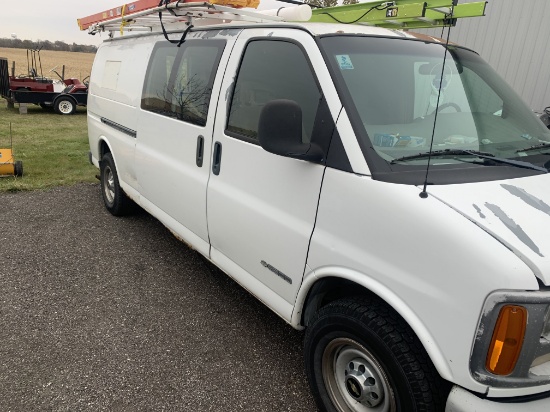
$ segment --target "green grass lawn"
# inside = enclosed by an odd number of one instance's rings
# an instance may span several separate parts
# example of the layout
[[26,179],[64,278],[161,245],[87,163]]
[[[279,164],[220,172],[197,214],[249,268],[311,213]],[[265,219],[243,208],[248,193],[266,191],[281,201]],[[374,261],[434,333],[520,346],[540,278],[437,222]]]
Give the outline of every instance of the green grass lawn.
[[43,189],[63,185],[71,185],[81,182],[95,182],[97,171],[88,161],[88,143],[86,117],[86,109],[79,107],[74,115],[62,116],[34,105],[28,105],[28,114],[19,114],[18,105],[13,109],[8,109],[6,100],[0,98],[0,148],[10,148],[10,122],[12,130],[14,159],[23,161],[23,177],[6,176],[0,178],[0,192]]

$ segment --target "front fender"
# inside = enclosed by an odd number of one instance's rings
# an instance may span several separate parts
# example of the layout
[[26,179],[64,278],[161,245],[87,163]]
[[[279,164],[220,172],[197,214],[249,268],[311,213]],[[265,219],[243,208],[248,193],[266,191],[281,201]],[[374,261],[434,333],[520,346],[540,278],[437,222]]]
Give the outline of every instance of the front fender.
[[298,329],[302,329],[301,321],[305,303],[309,293],[315,284],[319,281],[326,278],[337,278],[349,281],[374,293],[392,307],[396,312],[400,314],[403,318],[413,330],[421,342],[442,378],[453,382],[453,375],[450,367],[441,350],[427,328],[424,323],[404,301],[390,289],[373,278],[367,275],[345,267],[325,266],[308,272],[305,276],[298,294],[291,320],[292,326]]

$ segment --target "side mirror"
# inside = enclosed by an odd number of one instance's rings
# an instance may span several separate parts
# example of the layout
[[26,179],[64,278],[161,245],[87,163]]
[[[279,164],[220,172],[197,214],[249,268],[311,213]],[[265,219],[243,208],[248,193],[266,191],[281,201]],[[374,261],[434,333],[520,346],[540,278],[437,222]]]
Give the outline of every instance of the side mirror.
[[268,152],[287,157],[316,162],[320,162],[324,156],[322,149],[317,145],[313,143],[302,143],[302,112],[300,107],[295,101],[279,99],[271,101],[264,106],[260,114],[258,128],[258,137],[261,147]]

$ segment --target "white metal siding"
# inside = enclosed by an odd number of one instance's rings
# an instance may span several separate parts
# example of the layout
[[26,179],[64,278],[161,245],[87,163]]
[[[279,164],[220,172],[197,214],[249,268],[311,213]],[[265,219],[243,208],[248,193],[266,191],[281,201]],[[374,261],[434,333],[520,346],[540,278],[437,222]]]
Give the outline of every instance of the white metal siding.
[[[492,0],[487,4],[486,17],[463,19],[458,21],[457,26],[451,29],[450,40],[477,51],[516,91],[533,110],[539,111],[550,105],[550,1],[546,0]],[[426,29],[417,31],[441,38],[442,29]],[[460,3],[467,3],[472,1],[460,1]],[[445,29],[445,38],[447,33]]]

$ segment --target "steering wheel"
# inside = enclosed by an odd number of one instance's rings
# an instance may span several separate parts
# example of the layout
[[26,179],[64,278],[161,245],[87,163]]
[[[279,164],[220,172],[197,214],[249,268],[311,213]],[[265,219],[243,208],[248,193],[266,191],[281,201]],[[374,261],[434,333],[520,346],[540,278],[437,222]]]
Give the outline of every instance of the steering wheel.
[[438,113],[446,108],[451,107],[457,111],[455,112],[461,112],[461,108],[455,103],[451,102],[448,102],[441,105],[437,108],[437,111]]

